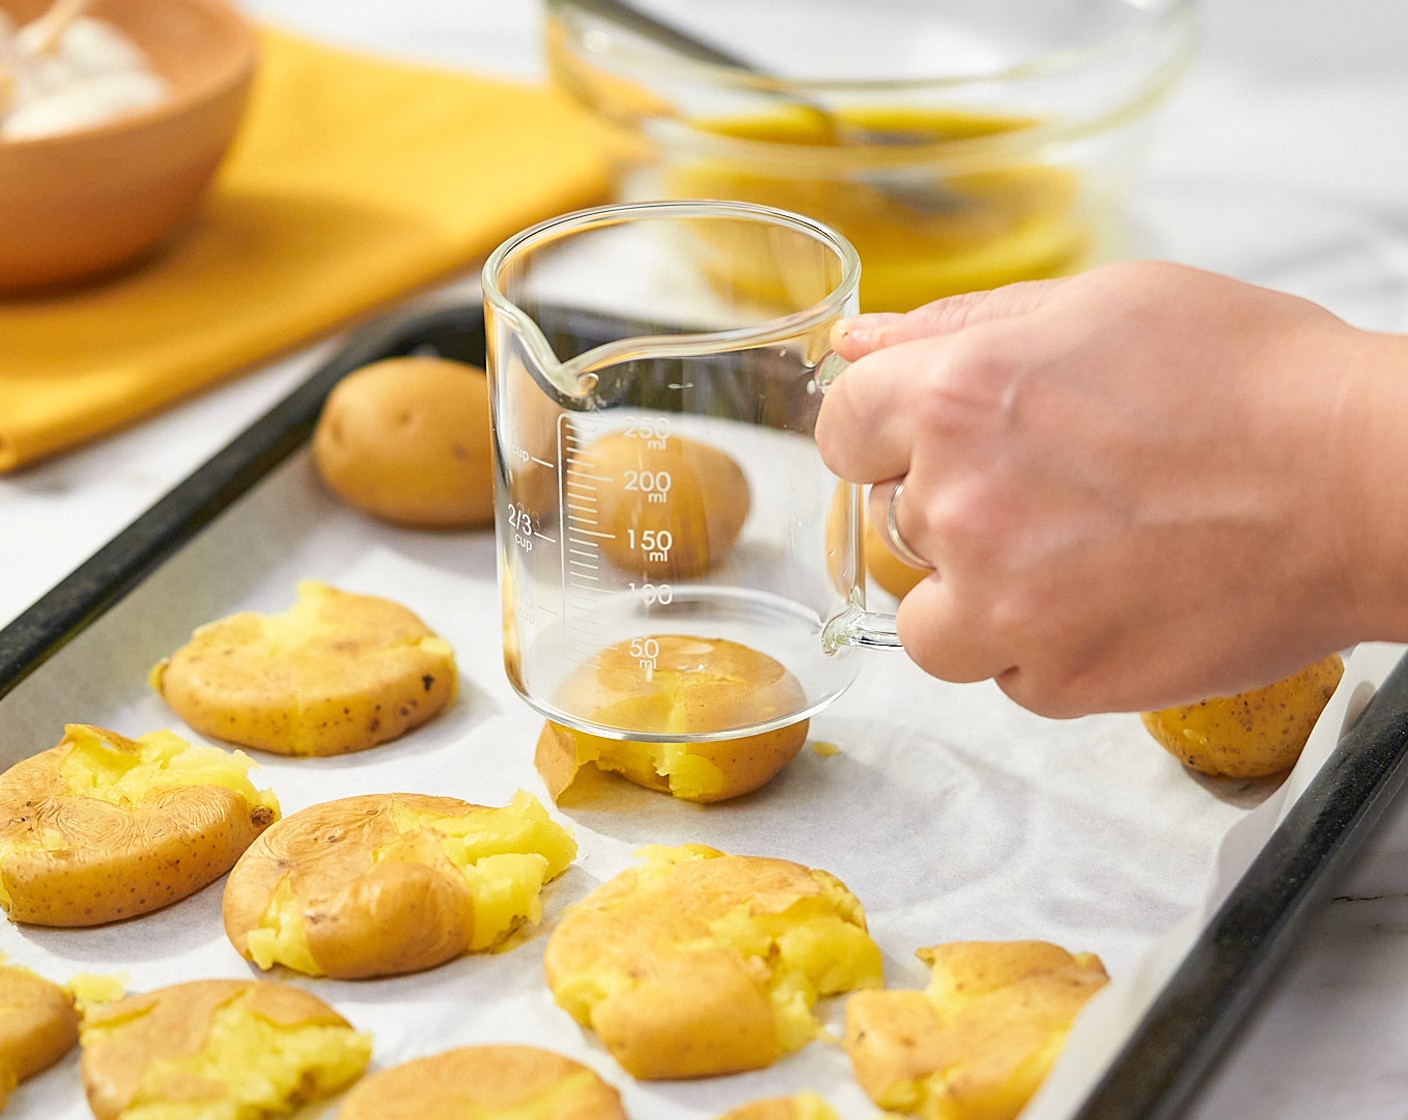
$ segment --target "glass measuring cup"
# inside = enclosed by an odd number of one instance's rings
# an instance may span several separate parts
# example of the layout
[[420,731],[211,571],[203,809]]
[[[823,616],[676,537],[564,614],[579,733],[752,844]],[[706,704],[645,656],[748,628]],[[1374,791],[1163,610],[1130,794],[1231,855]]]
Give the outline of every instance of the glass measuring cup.
[[827,349],[831,325],[856,310],[860,260],[845,238],[806,217],[758,205],[720,201],[673,201],[602,207],[553,219],[511,237],[490,256],[483,271],[495,457],[496,521],[507,675],[524,700],[553,720],[597,736],[651,742],[694,742],[763,733],[809,717],[843,692],[860,670],[855,646],[898,647],[893,617],[870,613],[865,607],[861,489],[838,481],[820,461],[813,430],[824,386],[845,364]]

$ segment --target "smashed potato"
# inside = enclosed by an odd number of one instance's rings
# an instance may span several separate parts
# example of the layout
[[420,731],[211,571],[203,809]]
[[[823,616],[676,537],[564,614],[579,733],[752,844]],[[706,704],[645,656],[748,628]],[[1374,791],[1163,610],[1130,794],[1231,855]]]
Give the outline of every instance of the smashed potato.
[[1049,1071],[1081,1006],[1108,980],[1102,964],[1092,953],[1073,954],[1042,940],[1006,942],[955,942],[919,950],[917,955],[931,968],[931,982],[925,991],[892,990],[856,993],[846,1003],[844,1044],[860,1086],[879,1107],[932,1120],[1009,1120],[1016,1117]]
[[345,501],[389,522],[416,527],[450,528],[492,525],[494,517],[492,438],[486,372],[474,366],[440,357],[411,356],[383,359],[351,372],[332,389],[321,413],[311,443],[313,461],[325,484]]
[[153,732],[134,741],[102,728],[70,723],[59,745],[21,761],[0,775],[0,904],[12,921],[53,926],[90,926],[149,912],[187,896],[223,875],[255,838],[279,816],[278,802],[270,791],[257,791],[246,775],[251,763],[247,756],[185,741],[169,731]]
[[1344,664],[1337,652],[1282,680],[1258,690],[1140,715],[1145,727],[1160,745],[1193,770],[1215,777],[1244,778],[1270,776],[1289,770],[1297,761],[1318,718],[1343,677]]
[[548,983],[556,1002],[582,1026],[591,1027],[624,1070],[641,1079],[694,1078],[761,1068],[812,1040],[819,1028],[811,1009],[820,997],[881,983],[881,952],[868,935],[860,903],[835,876],[783,860],[726,854],[700,845],[644,848],[645,862],[614,877],[566,912],[547,943],[544,960]]
[[299,582],[296,603],[284,614],[240,613],[197,628],[190,642],[152,668],[149,683],[187,724],[204,735],[279,754],[323,756],[362,750],[395,738],[431,719],[450,703],[456,693],[457,675],[452,648],[407,608],[378,597],[343,592],[316,581]]
[[531,796],[520,791],[505,808],[487,808],[452,798],[417,794],[359,795],[315,805],[293,814],[266,832],[237,863],[227,882],[223,902],[224,926],[236,951],[265,970],[279,964],[306,974],[351,979],[406,973],[433,967],[468,951],[488,950],[521,924],[541,919],[541,886],[563,872],[577,853],[574,840]]
[[72,998],[60,987],[26,968],[0,963],[0,1111],[4,1108],[11,1093],[18,1084],[53,1065],[77,1044],[79,1018]]
[[286,1115],[304,1104],[331,1096],[361,1076],[371,1056],[371,1036],[357,1031],[321,999],[294,986],[268,981],[204,980],[183,983],[124,998],[88,1011],[81,1026],[81,1073],[87,1100],[97,1120],[201,1116],[248,1120]]
[[602,553],[621,571],[652,581],[696,577],[719,565],[731,550],[750,511],[750,493],[746,477],[736,460],[721,450],[683,436],[631,430],[605,435],[574,455],[566,473],[567,499],[591,507]]
[[[568,679],[558,696],[559,706],[601,724],[629,731],[684,736],[754,727],[805,709],[807,699],[799,682],[785,667],[765,654],[731,641],[680,635],[660,635],[621,642],[605,649]],[[687,800],[709,802],[738,796],[762,786],[799,752],[807,737],[808,721],[801,720],[770,731],[715,741],[658,743],[602,738],[548,721],[539,737],[534,761],[555,801],[569,788],[584,764],[616,773],[637,784]],[[643,666],[641,649],[652,655]]]
[[549,1051],[522,1045],[490,1045],[459,1048],[397,1065],[367,1077],[351,1090],[337,1115],[337,1120],[430,1120],[511,1118],[515,1120],[626,1120],[618,1092],[586,1066]]
[[717,1120],[840,1120],[835,1111],[817,1094],[808,1091],[804,1091],[793,1096],[773,1098],[751,1102],[731,1109]]

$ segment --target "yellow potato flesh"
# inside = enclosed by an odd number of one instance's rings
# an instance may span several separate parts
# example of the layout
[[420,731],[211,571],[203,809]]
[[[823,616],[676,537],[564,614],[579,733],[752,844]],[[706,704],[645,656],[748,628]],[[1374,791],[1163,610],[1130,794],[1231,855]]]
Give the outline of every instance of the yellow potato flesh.
[[122,998],[125,993],[125,983],[116,976],[109,974],[78,973],[69,978],[65,988],[82,1014],[86,1015],[90,1009]]
[[278,885],[262,918],[260,927],[249,932],[247,945],[250,958],[262,969],[267,970],[280,963],[307,975],[320,975],[321,971],[308,948],[306,927],[301,906],[294,897],[288,879]]
[[[576,855],[576,844],[564,828],[552,821],[538,801],[520,790],[504,808],[483,808],[462,816],[445,816],[417,811],[399,802],[393,806],[393,817],[399,836],[375,849],[372,860],[416,859],[418,846],[428,838],[458,870],[474,900],[474,928],[467,950],[479,951],[492,947],[525,921],[538,922],[543,914],[540,893],[544,884],[563,872]],[[249,956],[264,970],[278,963],[312,976],[323,974],[309,948],[303,909],[285,878],[276,889],[258,928],[248,933]]]
[[817,1022],[810,1011],[820,997],[879,983],[881,971],[877,947],[864,930],[836,911],[848,909],[847,899],[834,892],[824,899],[804,899],[778,914],[750,914],[743,906],[710,925],[709,940],[714,948],[727,947],[752,960],[769,962],[767,986],[776,1017],[780,1046],[785,1053],[798,1049],[816,1036]]
[[[619,1007],[636,999],[633,990],[648,973],[654,984],[673,974],[699,996],[714,987],[689,974],[705,968],[739,992],[760,989],[765,1005],[767,1053],[730,1052],[731,1069],[756,1068],[809,1042],[819,1030],[811,1009],[820,996],[881,984],[880,951],[865,931],[863,915],[856,899],[833,877],[776,861],[731,857],[702,845],[654,846],[641,850],[646,862],[598,890],[609,893],[612,901],[579,903],[584,933],[568,928],[575,916],[570,910],[554,934],[560,952],[550,942],[546,964],[555,1001],[577,1021],[602,1033],[603,1011],[614,1021]],[[607,1044],[634,1076],[694,1076],[723,1070],[664,1071],[653,1063],[669,1059],[647,1053],[625,1056]],[[738,874],[699,882],[682,865],[723,859],[718,869]],[[727,1006],[717,1009],[731,1025],[695,1023],[690,1029],[699,1032],[715,1029],[759,1031],[759,1023],[743,1028]],[[762,867],[767,884],[755,895],[748,871]],[[569,949],[560,943],[571,936],[580,939]],[[581,943],[583,935],[597,942],[599,949]]]
[[[132,1103],[121,1112],[122,1120],[257,1120],[291,1112],[298,1105],[332,1095],[360,1077],[371,1056],[371,1035],[332,1024],[275,1022],[247,1006],[247,997],[240,995],[212,1012],[208,1034],[199,1049],[173,1057],[155,1059],[144,1069]],[[113,1018],[82,1030],[85,1051],[144,1015],[140,1010],[132,1016]],[[226,1087],[222,1098],[170,1099],[173,1089],[200,1083],[203,1088],[216,1084]]]
[[258,791],[246,775],[254,763],[241,751],[230,752],[187,742],[169,731],[153,732],[134,741],[139,749],[135,753],[118,750],[94,729],[72,724],[68,734],[72,746],[58,768],[62,785],[58,793],[97,798],[115,804],[136,805],[152,791],[175,786],[221,786],[240,794],[248,804],[277,811],[277,802],[271,791]]
[[[578,765],[594,764],[601,769],[620,774],[636,784],[653,789],[666,789],[677,798],[700,801],[713,799],[724,789],[725,779],[721,770],[685,743],[655,743],[627,740],[613,740],[572,729],[565,729],[574,739]],[[680,733],[682,720],[671,715],[662,721],[662,731]]]

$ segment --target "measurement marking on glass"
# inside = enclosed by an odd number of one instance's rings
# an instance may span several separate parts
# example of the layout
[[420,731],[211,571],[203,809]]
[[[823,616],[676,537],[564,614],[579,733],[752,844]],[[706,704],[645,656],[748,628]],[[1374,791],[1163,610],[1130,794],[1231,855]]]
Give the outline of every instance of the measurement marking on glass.
[[622,540],[621,535],[603,529],[602,498],[624,484],[626,488],[665,492],[673,482],[666,472],[639,472],[623,480],[610,464],[594,453],[594,442],[605,424],[614,424],[617,419],[574,414],[569,421],[565,414],[558,423],[559,515],[561,549],[563,649],[570,659],[587,664],[599,658],[608,627],[603,613],[622,591],[601,555],[601,542]]

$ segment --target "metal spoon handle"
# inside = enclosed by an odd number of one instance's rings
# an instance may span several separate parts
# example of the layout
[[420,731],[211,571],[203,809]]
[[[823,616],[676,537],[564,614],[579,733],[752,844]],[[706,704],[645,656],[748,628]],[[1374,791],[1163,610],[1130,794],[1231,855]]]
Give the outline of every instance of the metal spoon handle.
[[[758,78],[765,92],[808,114],[837,142],[898,148],[935,142],[934,134],[902,129],[877,129],[851,123],[820,102],[803,95],[783,79],[745,59],[676,26],[661,21],[624,0],[575,0],[575,6],[692,60],[726,67]],[[867,182],[888,196],[924,214],[948,214],[966,208],[968,202],[934,181],[914,182],[882,172],[868,174],[861,172],[853,177]]]

